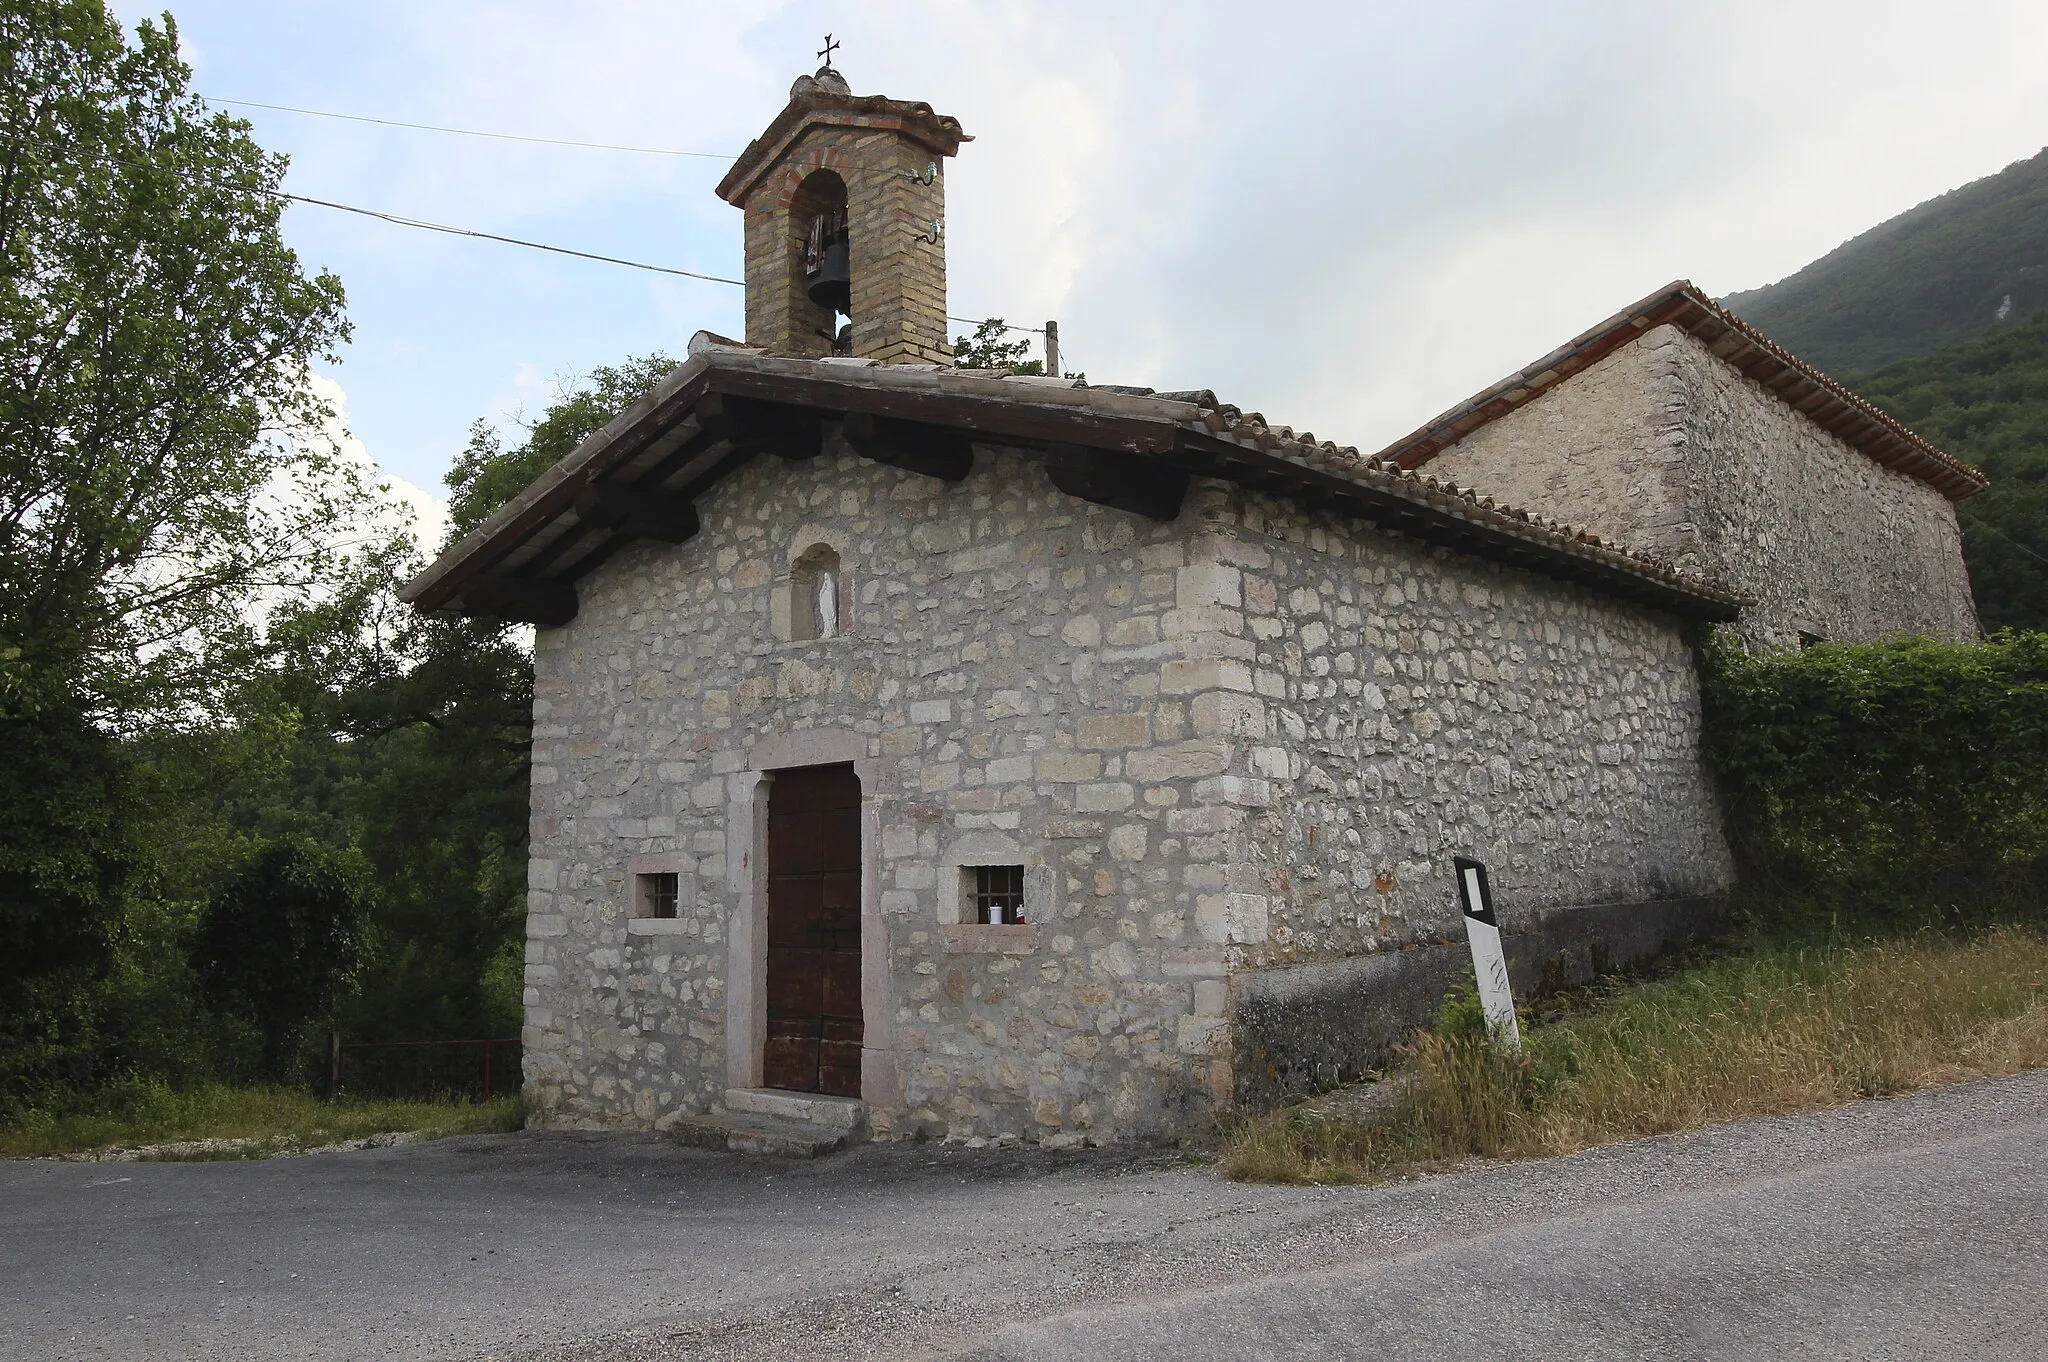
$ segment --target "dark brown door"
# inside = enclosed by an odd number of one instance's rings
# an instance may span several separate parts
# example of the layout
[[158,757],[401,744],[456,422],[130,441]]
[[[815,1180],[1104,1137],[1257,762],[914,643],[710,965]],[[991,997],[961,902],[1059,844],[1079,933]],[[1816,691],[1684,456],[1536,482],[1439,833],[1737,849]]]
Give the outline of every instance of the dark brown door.
[[767,937],[767,1032],[764,1051],[764,1082],[770,1088],[859,1097],[862,1038],[860,918],[861,865],[860,786],[851,764],[777,771],[769,798]]

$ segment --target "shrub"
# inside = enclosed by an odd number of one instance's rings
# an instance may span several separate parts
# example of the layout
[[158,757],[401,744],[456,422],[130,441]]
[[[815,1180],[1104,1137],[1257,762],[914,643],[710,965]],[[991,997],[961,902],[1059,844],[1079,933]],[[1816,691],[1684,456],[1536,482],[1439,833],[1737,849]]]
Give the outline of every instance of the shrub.
[[0,863],[0,1119],[52,1088],[92,1083],[104,1078],[106,1067],[96,1003],[114,965],[122,914],[142,862],[130,765],[118,744],[99,731],[75,702],[30,709],[0,701]]
[[309,839],[289,836],[263,846],[246,870],[208,904],[194,947],[195,963],[210,1001],[223,1010],[248,1017],[262,1032],[266,1065],[274,1075],[284,1066],[306,1023],[327,1013],[352,980],[365,955],[369,913],[368,868],[358,855],[337,852]]
[[1719,640],[1703,648],[1704,753],[1721,787],[1726,828],[1747,882],[1768,894],[1801,897],[1829,910],[1879,914],[1937,909],[1945,915],[2036,915],[2048,873],[2048,635],[2006,633],[1979,644],[1946,644],[1912,637],[1864,645],[1818,645],[1794,654],[1747,656]]

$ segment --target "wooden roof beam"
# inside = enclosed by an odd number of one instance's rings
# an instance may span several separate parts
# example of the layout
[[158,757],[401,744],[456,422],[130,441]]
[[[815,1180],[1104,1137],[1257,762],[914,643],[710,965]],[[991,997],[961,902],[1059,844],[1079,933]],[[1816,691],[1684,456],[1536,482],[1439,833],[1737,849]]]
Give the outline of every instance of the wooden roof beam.
[[489,616],[546,627],[559,627],[573,620],[578,612],[579,602],[575,588],[567,582],[493,576],[479,576],[463,586],[460,598],[465,613]]
[[[1166,452],[1174,447],[1178,430],[1169,423],[1149,418],[1113,416],[1081,408],[991,400],[975,394],[896,390],[850,385],[838,389],[829,400],[843,412],[859,411],[963,432],[975,441],[1041,449],[1054,442],[1074,442],[1091,447],[1145,454]],[[735,398],[794,404],[818,403],[820,399],[815,381],[785,375],[727,372],[718,374],[718,392]]]
[[655,539],[668,544],[680,544],[697,535],[701,525],[694,502],[639,485],[629,486],[616,483],[594,483],[579,492],[573,505],[582,521],[631,538]]
[[860,412],[850,412],[842,420],[842,430],[847,443],[857,454],[870,460],[950,482],[957,482],[969,476],[975,463],[971,438],[957,431]]
[[1097,449],[1071,444],[1052,444],[1046,450],[1046,470],[1055,487],[1066,494],[1164,522],[1177,519],[1191,477],[1185,469],[1114,450]]
[[741,448],[770,453],[787,460],[800,461],[818,457],[823,447],[822,413],[815,409],[711,392],[699,400],[696,411],[700,424]]

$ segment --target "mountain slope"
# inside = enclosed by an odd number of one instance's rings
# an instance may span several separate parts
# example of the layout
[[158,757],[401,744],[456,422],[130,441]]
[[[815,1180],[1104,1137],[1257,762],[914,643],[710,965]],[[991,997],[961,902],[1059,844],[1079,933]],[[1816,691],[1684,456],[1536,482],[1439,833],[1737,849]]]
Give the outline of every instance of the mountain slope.
[[1846,378],[1850,385],[1927,438],[1990,474],[1991,489],[1958,505],[1974,594],[1985,628],[2048,629],[2048,310],[2020,325],[1997,327],[1963,344]]
[[1726,297],[1721,301],[1800,356],[1832,372],[1866,369],[1963,343],[1995,323],[2017,323],[2048,305],[2048,148],[2041,153],[1922,204],[1858,236],[1782,281]]

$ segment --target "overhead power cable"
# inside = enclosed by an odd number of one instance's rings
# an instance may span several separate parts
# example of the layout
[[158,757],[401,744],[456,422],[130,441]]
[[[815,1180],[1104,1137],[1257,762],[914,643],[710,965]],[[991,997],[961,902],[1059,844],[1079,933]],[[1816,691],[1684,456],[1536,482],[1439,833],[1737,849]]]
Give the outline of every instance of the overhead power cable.
[[2048,565],[2048,558],[2029,546],[2007,535],[1973,512],[1966,511],[1961,518],[2025,554]]
[[[1046,331],[1041,327],[1032,327],[1013,325],[1003,321],[1002,326],[1005,331],[1013,331],[1044,335]],[[990,321],[999,319],[987,318],[976,318],[957,316],[947,313],[947,320],[972,324],[978,326],[983,325]]]
[[328,111],[322,111],[250,101],[222,99],[198,95],[209,104],[260,109],[438,133],[566,147],[654,155],[731,161],[738,158],[730,154],[609,144],[449,127]]
[[[367,217],[395,225],[455,236],[484,240],[646,271],[743,288],[745,281],[590,252],[472,229],[432,222],[279,190],[257,189],[253,191],[291,202],[307,204]],[[984,324],[988,320],[947,314],[947,320],[976,325]],[[1043,334],[1043,329],[1004,324],[1004,330]]]
[[744,287],[744,281],[625,259],[471,229],[435,223],[278,190],[260,191],[288,201],[323,207],[377,219],[391,224],[457,236],[486,240],[653,272],[690,278],[702,281]]
[[[261,191],[284,199],[374,218],[392,224],[440,233],[492,241],[658,273],[744,287],[744,281],[640,262],[433,222],[280,191]],[[197,95],[209,104],[254,108],[386,126],[500,140],[644,154],[727,160],[738,159],[730,154],[639,147],[456,128],[265,103]],[[1044,328],[1003,323],[1003,330],[1044,336]],[[946,314],[949,321],[979,326],[991,319]]]

